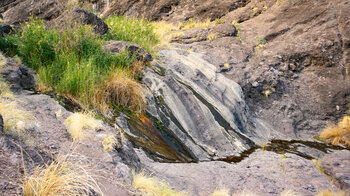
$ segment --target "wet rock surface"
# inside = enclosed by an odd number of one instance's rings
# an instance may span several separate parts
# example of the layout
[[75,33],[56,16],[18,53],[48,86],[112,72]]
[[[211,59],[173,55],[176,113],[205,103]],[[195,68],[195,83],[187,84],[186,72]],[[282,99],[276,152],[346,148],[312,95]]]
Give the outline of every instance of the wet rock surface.
[[325,155],[320,161],[320,165],[321,167],[327,175],[331,176],[335,184],[343,190],[349,191],[350,193],[350,166],[349,168],[350,162],[350,151],[338,151],[333,153]]

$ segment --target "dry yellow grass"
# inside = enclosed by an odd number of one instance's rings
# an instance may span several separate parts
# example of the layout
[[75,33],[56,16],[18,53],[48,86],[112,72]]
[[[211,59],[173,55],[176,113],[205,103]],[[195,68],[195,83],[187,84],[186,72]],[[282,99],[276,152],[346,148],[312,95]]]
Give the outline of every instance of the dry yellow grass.
[[34,118],[30,113],[24,110],[19,109],[17,102],[8,100],[0,102],[0,113],[3,117],[4,123],[4,131],[8,133],[17,136],[21,136],[27,127],[27,125],[31,124],[33,122]]
[[154,178],[153,178],[146,175],[142,172],[138,174],[133,174],[133,180],[132,184],[135,189],[143,195],[150,196],[191,196],[187,193],[179,193],[171,189],[171,187],[164,181],[160,181]]
[[103,195],[103,194],[98,185],[91,175],[89,173],[89,166],[83,163],[69,160],[69,156],[59,156],[56,160],[49,164],[42,167],[37,167],[34,172],[30,177],[26,171],[25,174],[25,179],[23,183],[23,192],[24,196],[46,196],[67,195],[71,196],[76,195]]
[[9,85],[2,79],[4,78],[0,78],[0,98],[14,98],[14,95],[10,89]]
[[127,73],[119,71],[111,76],[106,83],[104,91],[108,103],[110,103],[113,105],[129,109],[137,113],[141,113],[144,108],[146,103],[142,92],[143,90],[142,86],[138,83],[132,79],[130,77]]
[[184,34],[185,33],[179,30],[188,30],[194,28],[199,28],[215,26],[218,23],[214,22],[211,22],[209,18],[204,22],[200,22],[196,21],[192,18],[187,21],[183,23],[179,23],[176,25],[170,23],[164,22],[153,22],[152,25],[153,25],[155,34],[160,38],[160,46],[158,47],[167,47],[170,41],[173,37],[183,36]]
[[179,23],[178,28],[181,29],[188,30],[194,28],[202,28],[206,27],[215,26],[215,23],[212,23],[209,18],[204,22],[200,22],[196,21],[192,18],[190,18],[190,19],[183,23]]
[[71,115],[64,121],[64,123],[68,131],[71,135],[73,139],[84,139],[90,131],[102,126],[102,122],[93,118],[91,114],[85,113],[75,113]]
[[228,189],[222,189],[218,190],[216,190],[209,196],[230,196],[230,193]]
[[134,61],[132,64],[130,71],[132,76],[136,79],[141,76],[142,76],[144,68],[147,65],[144,62],[140,61]]
[[113,151],[114,148],[118,143],[117,139],[114,137],[116,136],[110,135],[108,136],[107,136],[103,139],[102,143],[103,145],[104,151],[108,151],[109,152]]
[[301,195],[293,191],[289,190],[286,190],[282,192],[280,196],[301,196]]
[[256,194],[248,191],[244,191],[239,193],[233,194],[233,196],[258,196]]
[[337,125],[326,128],[320,135],[320,138],[335,145],[337,145],[342,144],[347,146],[350,147],[350,116],[345,116]]
[[[13,98],[14,96],[12,92],[11,93],[10,88],[9,86],[1,76],[0,79],[0,98]],[[6,59],[5,58],[0,51],[0,71],[2,70],[6,63]]]
[[324,190],[326,191],[323,191],[317,194],[316,196],[346,196],[345,192],[340,192],[336,193],[332,191],[328,190]]

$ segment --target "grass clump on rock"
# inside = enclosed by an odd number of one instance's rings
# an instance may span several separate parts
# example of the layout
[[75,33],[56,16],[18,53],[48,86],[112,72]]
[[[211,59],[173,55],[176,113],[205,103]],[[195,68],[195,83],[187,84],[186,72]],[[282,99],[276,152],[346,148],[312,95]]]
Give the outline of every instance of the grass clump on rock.
[[[136,43],[149,50],[157,43],[157,39],[150,26],[147,21],[130,19],[125,17],[112,17],[106,20],[110,25],[110,32],[105,35],[103,40],[99,35],[94,34],[91,26],[83,25],[68,26],[64,28],[55,27],[50,29],[46,28],[42,20],[32,20],[23,26],[23,31],[10,35],[5,38],[0,38],[0,49],[9,55],[13,56],[18,55],[25,65],[37,71],[40,82],[40,90],[46,91],[53,91],[62,95],[77,103],[85,109],[90,109],[107,110],[112,105],[125,102],[116,100],[106,97],[101,101],[101,89],[106,89],[106,85],[110,79],[119,76],[130,84],[134,82],[133,74],[117,74],[120,72],[126,73],[131,72],[132,64],[134,60],[127,52],[112,55],[108,52],[103,50],[103,46],[107,40],[113,39],[131,41]],[[136,107],[126,104],[116,106],[131,110],[135,108],[140,111],[139,106],[143,105],[144,101],[141,93],[129,93],[130,99],[134,100],[136,95],[140,97],[136,98],[141,101]],[[135,91],[134,85],[128,85],[131,91]],[[117,94],[120,92],[115,92],[111,94]],[[123,27],[117,25],[124,25],[124,29]]]
[[152,177],[147,176],[145,173],[142,172],[137,174],[133,174],[133,179],[132,184],[135,189],[140,193],[143,195],[152,196],[189,196],[189,194],[187,193],[180,193],[173,190],[171,188],[165,181],[160,181]]
[[335,145],[345,145],[348,147],[350,147],[350,116],[345,116],[337,125],[326,128],[320,135],[320,138]]
[[25,179],[22,186],[24,196],[44,196],[67,195],[104,195],[96,182],[90,174],[88,165],[82,162],[78,162],[69,160],[69,156],[58,156],[58,158],[49,164],[43,166],[37,167],[32,175],[25,172]]
[[74,140],[75,139],[85,139],[83,138],[87,136],[88,131],[94,130],[100,127],[102,127],[102,122],[93,118],[90,114],[79,113],[75,113],[71,115],[64,121],[65,126],[66,126],[68,131]]

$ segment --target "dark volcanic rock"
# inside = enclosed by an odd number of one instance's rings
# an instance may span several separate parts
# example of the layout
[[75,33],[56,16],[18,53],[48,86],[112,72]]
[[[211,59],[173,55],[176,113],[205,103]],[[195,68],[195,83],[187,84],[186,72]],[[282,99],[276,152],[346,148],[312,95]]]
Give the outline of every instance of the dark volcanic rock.
[[[11,3],[4,4],[3,6],[0,6],[0,12],[2,12],[5,21],[11,24],[18,24],[28,20],[31,16],[36,17],[46,20],[51,20],[56,18],[62,14],[64,9],[64,5],[66,1],[56,0],[18,0]],[[6,2],[11,2],[10,0]]]
[[101,35],[102,35],[108,32],[108,25],[101,19],[94,14],[86,10],[79,7],[75,7],[71,10],[66,12],[52,22],[53,25],[57,25],[63,27],[67,25],[71,25],[73,28],[76,23],[84,25],[91,25],[93,28],[94,33]]
[[13,31],[13,29],[10,25],[6,24],[0,24],[0,36],[5,37],[12,31]]
[[250,1],[246,0],[223,0],[219,1],[211,0],[199,0],[195,2],[191,0],[161,0],[137,1],[125,0],[113,1],[107,6],[104,0],[98,0],[99,7],[106,8],[102,10],[105,16],[114,14],[119,15],[126,15],[136,17],[144,17],[148,19],[157,20],[163,20],[175,22],[184,21],[190,18],[196,18],[194,19],[204,20],[209,19],[214,20],[223,16],[230,11],[234,10],[245,5]]
[[104,50],[109,52],[113,55],[124,51],[127,50],[130,54],[132,56],[136,55],[139,59],[145,62],[149,62],[153,60],[153,59],[150,53],[148,52],[143,48],[137,44],[132,43],[130,42],[113,40],[112,41],[108,41],[104,47]]
[[36,84],[36,79],[35,72],[31,69],[23,65],[17,65],[17,64],[13,59],[7,58],[6,63],[4,67],[0,72],[5,79],[10,83],[13,90],[26,89],[30,90],[35,88]]
[[338,151],[331,154],[328,154],[323,157],[320,161],[321,167],[327,175],[331,176],[332,177],[334,182],[337,186],[343,190],[349,191],[350,193],[350,151],[346,150],[342,150],[344,151]]
[[102,35],[108,32],[108,27],[106,23],[101,19],[92,13],[86,10],[82,9],[78,7],[75,7],[71,12],[72,20],[77,21],[82,24],[86,25],[90,25],[93,26],[94,30],[95,33],[98,34]]
[[2,115],[0,113],[0,134],[3,134],[4,132],[4,123]]

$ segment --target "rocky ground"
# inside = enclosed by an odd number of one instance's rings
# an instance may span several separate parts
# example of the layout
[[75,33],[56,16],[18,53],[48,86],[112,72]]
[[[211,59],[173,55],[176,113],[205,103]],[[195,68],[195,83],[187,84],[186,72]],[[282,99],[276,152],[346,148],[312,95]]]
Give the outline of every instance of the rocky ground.
[[[336,122],[349,112],[350,94],[349,72],[350,66],[350,25],[350,2],[346,0],[308,0],[261,1],[257,0],[207,1],[134,1],[123,0],[114,2],[96,1],[99,9],[106,16],[114,13],[173,22],[183,21],[194,17],[200,20],[222,18],[217,26],[182,30],[172,39],[169,48],[161,50],[158,57],[153,61],[153,67],[146,69],[143,82],[148,89],[147,117],[165,127],[161,135],[158,130],[142,125],[146,120],[127,121],[127,116],[118,118],[114,127],[106,124],[84,142],[74,142],[68,134],[63,122],[71,113],[49,96],[26,90],[29,79],[20,75],[18,80],[10,81],[16,91],[16,99],[22,108],[34,115],[36,122],[31,134],[34,146],[25,145],[12,136],[1,134],[0,165],[0,194],[18,194],[24,167],[29,171],[36,166],[60,153],[76,152],[87,158],[89,163],[97,167],[98,182],[106,195],[132,195],[136,193],[131,187],[131,169],[145,169],[156,176],[169,182],[172,187],[179,191],[185,190],[194,195],[206,195],[218,188],[228,188],[232,193],[247,190],[252,191],[259,195],[277,195],[285,190],[293,190],[302,195],[313,195],[324,189],[339,190],[349,190],[349,150],[325,145],[314,139],[325,126]],[[31,13],[46,20],[60,22],[65,5],[60,1],[7,0],[0,3],[0,12],[5,22],[16,25],[28,19]],[[120,143],[113,152],[103,152],[102,139],[109,134],[116,135]],[[138,148],[146,144],[134,142],[145,134],[154,135],[146,143],[156,144],[163,148],[157,152],[148,147],[145,152]],[[12,59],[7,59],[7,73],[2,73],[6,77],[25,72]],[[125,138],[121,137],[120,132],[129,134],[134,146]],[[271,140],[279,140],[275,147],[272,141],[266,148],[259,148]],[[317,164],[312,159],[321,160]]]

